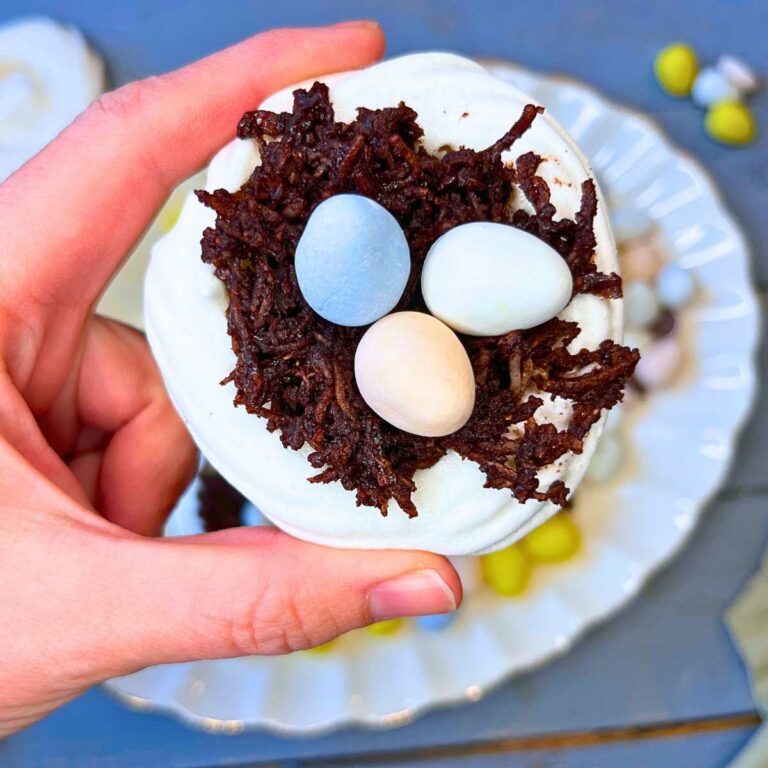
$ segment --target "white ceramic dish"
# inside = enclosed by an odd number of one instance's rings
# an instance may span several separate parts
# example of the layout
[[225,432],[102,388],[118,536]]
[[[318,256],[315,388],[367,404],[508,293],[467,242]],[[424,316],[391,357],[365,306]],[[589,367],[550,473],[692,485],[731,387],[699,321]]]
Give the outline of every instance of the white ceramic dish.
[[[349,725],[396,726],[431,708],[476,699],[511,676],[566,651],[586,628],[614,613],[637,593],[648,577],[678,551],[689,536],[705,504],[724,478],[740,427],[750,407],[755,387],[754,355],[759,325],[757,303],[750,281],[748,247],[710,180],[697,164],[668,143],[654,122],[610,103],[589,88],[569,80],[539,75],[498,62],[488,66],[546,105],[588,156],[611,201],[630,201],[655,222],[669,255],[694,274],[704,298],[684,314],[687,370],[676,386],[651,398],[631,419],[633,457],[616,481],[607,486],[581,486],[575,511],[585,542],[580,555],[563,565],[538,568],[524,596],[510,600],[482,591],[468,599],[457,620],[444,631],[428,633],[412,626],[386,639],[359,632],[343,639],[338,650],[324,655],[299,654],[278,658],[252,658],[156,667],[107,683],[108,688],[131,706],[163,710],[197,726],[219,732],[236,732],[249,727],[263,727],[285,734],[308,734]],[[188,532],[197,526],[193,494],[188,494],[177,509],[168,532]]]

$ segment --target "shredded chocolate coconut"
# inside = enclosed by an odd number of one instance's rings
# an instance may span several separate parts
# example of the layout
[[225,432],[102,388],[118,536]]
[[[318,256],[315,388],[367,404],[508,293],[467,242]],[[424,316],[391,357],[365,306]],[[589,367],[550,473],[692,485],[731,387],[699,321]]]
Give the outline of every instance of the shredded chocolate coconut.
[[[400,222],[410,247],[413,268],[398,310],[426,311],[419,287],[422,264],[432,242],[451,228],[472,221],[508,222],[548,242],[570,264],[576,293],[589,292],[611,299],[621,296],[621,278],[597,272],[593,226],[598,200],[592,180],[583,182],[581,206],[574,220],[556,218],[546,182],[535,174],[541,158],[529,152],[510,165],[500,158],[529,127],[543,108],[527,105],[518,121],[496,143],[482,151],[447,148],[437,156],[424,150],[416,113],[404,104],[381,110],[358,109],[358,117],[349,124],[336,122],[326,85],[315,83],[311,89],[295,91],[293,113],[249,112],[239,121],[238,136],[256,140],[262,161],[239,191],[197,191],[198,198],[217,213],[216,226],[203,232],[202,260],[213,265],[229,294],[228,330],[238,362],[227,380],[236,385],[235,404],[263,418],[288,449],[311,445],[310,464],[320,471],[310,482],[340,482],[346,490],[355,491],[358,505],[377,506],[385,516],[391,498],[410,516],[418,514],[412,499],[415,471],[434,465],[449,449],[478,463],[487,476],[486,487],[509,489],[521,503],[532,498],[566,504],[568,490],[561,481],[540,490],[536,471],[570,451],[581,452],[583,438],[603,410],[617,403],[638,359],[638,352],[605,340],[597,350],[570,354],[565,347],[579,332],[577,324],[554,320],[531,330],[484,338],[460,337],[471,359],[476,379],[476,405],[470,421],[459,431],[444,438],[427,438],[403,432],[383,421],[365,404],[354,382],[353,363],[356,346],[365,329],[336,326],[317,315],[305,302],[296,282],[293,260],[296,246],[311,213],[322,200],[339,193],[360,193],[382,204]],[[573,416],[566,431],[533,419],[541,400],[530,391],[548,392],[574,401]],[[521,210],[515,183],[533,206],[534,214]]]

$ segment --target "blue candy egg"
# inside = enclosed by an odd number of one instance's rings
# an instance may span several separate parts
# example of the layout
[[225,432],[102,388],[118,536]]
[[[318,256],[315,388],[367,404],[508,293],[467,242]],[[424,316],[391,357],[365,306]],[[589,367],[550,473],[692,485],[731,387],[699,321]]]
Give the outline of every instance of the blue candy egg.
[[322,317],[336,324],[347,326],[360,326],[372,323],[391,312],[401,298],[409,276],[411,265],[408,243],[398,222],[386,209],[371,199],[359,195],[341,194],[325,199],[312,213],[296,248],[295,267],[299,287],[308,304]]
[[671,309],[679,309],[690,301],[695,291],[694,281],[690,273],[673,262],[665,265],[658,277],[656,287],[659,297],[664,305]]
[[444,613],[442,614],[426,615],[417,617],[416,620],[419,626],[423,629],[429,631],[437,631],[443,629],[448,626],[454,621],[456,614],[454,613]]

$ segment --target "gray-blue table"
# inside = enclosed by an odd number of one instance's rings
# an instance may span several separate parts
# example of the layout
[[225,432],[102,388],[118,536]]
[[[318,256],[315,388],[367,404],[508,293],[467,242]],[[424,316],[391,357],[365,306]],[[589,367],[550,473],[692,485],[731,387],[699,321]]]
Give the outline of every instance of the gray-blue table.
[[[202,768],[276,763],[292,766],[558,766],[562,768],[658,766],[723,767],[757,725],[745,673],[720,620],[723,610],[759,562],[768,532],[768,405],[763,397],[746,431],[729,478],[684,554],[650,583],[644,594],[617,618],[589,633],[567,657],[515,680],[476,704],[428,715],[407,727],[387,732],[350,730],[311,740],[288,740],[261,733],[220,737],[196,732],[163,716],[130,712],[97,689],[39,723],[0,744],[0,765],[14,767]],[[262,29],[280,25],[318,24],[354,17],[376,17],[388,32],[390,54],[441,47],[471,55],[507,58],[540,70],[565,72],[595,85],[612,98],[651,113],[677,142],[709,167],[753,243],[756,279],[764,298],[768,287],[768,144],[764,137],[745,151],[717,147],[704,136],[700,115],[690,103],[670,100],[657,89],[649,72],[653,52],[673,39],[687,40],[709,61],[727,49],[768,70],[765,37],[768,26],[768,4],[763,0],[701,0],[663,4],[650,0],[540,1],[306,0],[236,3],[69,0],[3,0],[0,21],[38,11],[79,25],[104,55],[114,84],[170,69]],[[765,95],[753,101],[764,135],[768,130]],[[768,367],[765,345],[760,352],[763,379]]]

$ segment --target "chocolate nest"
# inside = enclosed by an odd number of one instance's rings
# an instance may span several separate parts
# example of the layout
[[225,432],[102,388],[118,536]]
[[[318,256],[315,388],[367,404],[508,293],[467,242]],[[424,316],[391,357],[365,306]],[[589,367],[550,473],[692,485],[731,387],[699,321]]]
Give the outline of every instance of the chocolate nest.
[[[411,517],[418,515],[412,499],[415,471],[433,466],[449,449],[478,464],[486,476],[485,487],[509,490],[520,503],[534,498],[565,505],[569,489],[560,481],[540,489],[536,473],[568,452],[582,452],[583,439],[602,412],[622,400],[622,391],[638,360],[638,353],[606,339],[596,350],[572,354],[565,348],[580,333],[576,323],[555,319],[535,328],[495,337],[461,337],[476,376],[476,403],[472,417],[462,429],[446,437],[430,438],[409,434],[386,423],[367,406],[356,387],[353,369],[355,349],[366,328],[343,327],[326,321],[309,307],[298,288],[293,255],[311,212],[322,200],[340,193],[359,193],[382,204],[400,222],[410,247],[412,266],[406,290],[396,310],[427,311],[419,288],[422,265],[429,248],[439,236],[457,225],[477,221],[507,222],[548,242],[567,262],[574,278],[574,293],[591,293],[607,298],[621,297],[621,277],[596,270],[593,222],[597,208],[596,188],[589,178],[581,186],[581,204],[574,220],[557,219],[546,182],[535,174],[542,158],[529,152],[508,164],[500,158],[529,127],[543,108],[529,105],[508,132],[484,151],[443,147],[438,155],[424,150],[416,112],[404,104],[380,110],[359,109],[353,123],[336,122],[327,87],[317,82],[308,90],[295,90],[293,113],[248,112],[238,124],[238,137],[256,140],[262,161],[239,191],[197,191],[198,198],[217,213],[216,226],[205,230],[202,241],[202,261],[211,264],[229,292],[228,329],[237,363],[227,380],[236,386],[235,405],[267,420],[267,429],[279,432],[284,447],[296,450],[310,445],[309,463],[319,471],[309,482],[337,482],[356,494],[357,504],[377,507],[385,516],[391,498]],[[542,399],[531,392],[547,392],[573,401],[573,414],[566,431],[533,419]],[[533,214],[520,208],[520,191],[531,202]]]

